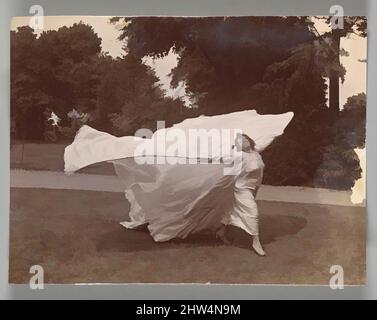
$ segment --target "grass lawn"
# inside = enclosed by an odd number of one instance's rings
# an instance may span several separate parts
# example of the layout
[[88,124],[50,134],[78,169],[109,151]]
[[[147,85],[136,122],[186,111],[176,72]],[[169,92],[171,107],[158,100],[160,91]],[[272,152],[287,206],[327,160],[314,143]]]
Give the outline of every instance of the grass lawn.
[[[21,143],[17,143],[12,146],[10,154],[11,169],[47,170],[52,171],[64,171],[64,150],[67,144],[55,143],[57,144],[45,143],[26,143],[23,148]],[[106,163],[100,163],[89,166],[78,171],[78,172],[82,172],[95,174],[114,175],[115,173],[112,164]]]
[[[344,266],[345,284],[363,284],[365,280],[365,221],[364,208],[267,202],[259,202],[261,214],[261,238],[267,252],[268,257],[258,257],[248,249],[250,238],[236,229],[229,229],[229,235],[234,241],[235,246],[225,246],[215,240],[212,234],[206,233],[195,235],[185,240],[176,240],[165,243],[155,243],[146,231],[127,230],[118,224],[127,219],[128,205],[121,193],[63,190],[22,189],[11,188],[10,283],[28,283],[30,278],[29,267],[38,263],[45,269],[45,283],[121,283],[208,283],[289,284],[318,284],[329,285],[330,267],[335,264]],[[57,159],[51,153],[48,170]],[[63,151],[63,146],[57,146],[55,151]],[[32,163],[33,157],[30,153],[27,158]]]

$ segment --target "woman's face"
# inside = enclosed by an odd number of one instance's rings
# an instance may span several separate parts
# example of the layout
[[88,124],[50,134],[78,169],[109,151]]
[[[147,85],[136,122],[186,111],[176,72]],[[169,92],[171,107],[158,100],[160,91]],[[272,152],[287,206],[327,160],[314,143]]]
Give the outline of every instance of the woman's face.
[[251,147],[249,141],[245,136],[241,135],[238,135],[236,139],[235,144],[238,150],[242,150],[249,149]]

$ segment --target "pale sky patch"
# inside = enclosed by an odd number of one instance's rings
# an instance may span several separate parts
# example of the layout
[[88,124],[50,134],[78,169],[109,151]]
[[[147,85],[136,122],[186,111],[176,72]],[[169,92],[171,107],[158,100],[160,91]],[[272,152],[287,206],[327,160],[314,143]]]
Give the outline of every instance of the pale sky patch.
[[169,52],[165,57],[160,58],[144,57],[143,62],[151,67],[155,71],[156,75],[160,80],[159,82],[162,87],[162,89],[166,91],[166,95],[175,98],[181,97],[187,107],[192,106],[186,92],[186,85],[182,80],[176,88],[172,88],[170,85],[171,78],[170,74],[171,70],[177,66],[179,57],[178,54],[174,53],[172,48]]

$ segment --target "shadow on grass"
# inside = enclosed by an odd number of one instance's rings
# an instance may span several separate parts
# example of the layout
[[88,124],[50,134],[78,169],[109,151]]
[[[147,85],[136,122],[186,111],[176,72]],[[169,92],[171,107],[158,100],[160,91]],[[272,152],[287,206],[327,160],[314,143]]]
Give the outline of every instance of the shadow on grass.
[[[149,234],[146,227],[140,230],[130,230],[119,225],[119,227],[100,238],[96,246],[97,250],[103,252],[125,252],[148,251],[176,248],[198,247],[203,246],[203,247],[224,245],[220,241],[216,239],[213,232],[203,232],[192,235],[185,239],[175,239],[165,242],[155,242]],[[307,221],[305,218],[285,215],[275,215],[273,216],[265,216],[260,219],[261,243],[266,244],[276,241],[280,237],[296,234],[307,225]],[[229,226],[228,225],[226,235],[234,246],[250,249],[251,236],[237,227]]]

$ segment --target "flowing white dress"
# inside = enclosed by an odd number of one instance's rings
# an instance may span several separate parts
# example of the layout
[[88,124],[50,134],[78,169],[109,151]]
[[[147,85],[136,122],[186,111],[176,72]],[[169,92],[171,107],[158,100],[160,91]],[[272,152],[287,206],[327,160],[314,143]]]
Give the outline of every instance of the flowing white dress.
[[[173,142],[164,144],[164,148],[148,148],[141,152],[139,146],[147,140],[131,136],[118,138],[106,133],[98,131],[88,126],[82,126],[72,144],[65,149],[65,172],[71,173],[88,165],[104,161],[113,163],[117,174],[124,185],[126,197],[130,203],[129,220],[121,223],[125,227],[134,229],[146,224],[154,241],[165,241],[175,238],[185,238],[190,234],[206,229],[216,229],[226,218],[228,223],[240,227],[251,234],[257,234],[255,223],[258,213],[251,190],[256,190],[260,183],[261,179],[262,162],[258,153],[247,154],[241,153],[242,157],[234,158],[234,163],[242,162],[234,174],[225,173],[225,169],[229,169],[229,165],[215,160],[218,148],[231,150],[231,144],[214,141],[208,157],[212,162],[206,164],[199,161],[188,150],[179,149],[173,154],[168,154]],[[156,143],[152,140],[162,132],[168,134],[177,129],[188,135],[189,129],[240,129],[256,142],[256,150],[261,151],[271,143],[275,137],[281,135],[293,116],[292,112],[276,115],[260,115],[252,110],[217,116],[188,119],[170,128],[157,130],[147,142]],[[190,158],[190,163],[167,163],[167,159],[184,157]],[[151,161],[141,165],[140,158]],[[161,145],[157,138],[157,146]]]
[[264,165],[260,154],[254,151],[242,153],[242,169],[238,176],[236,177],[234,185],[234,198],[229,210],[225,214],[221,222],[225,225],[232,225],[242,229],[251,235],[259,235],[258,208],[255,199],[258,190],[262,182]]

